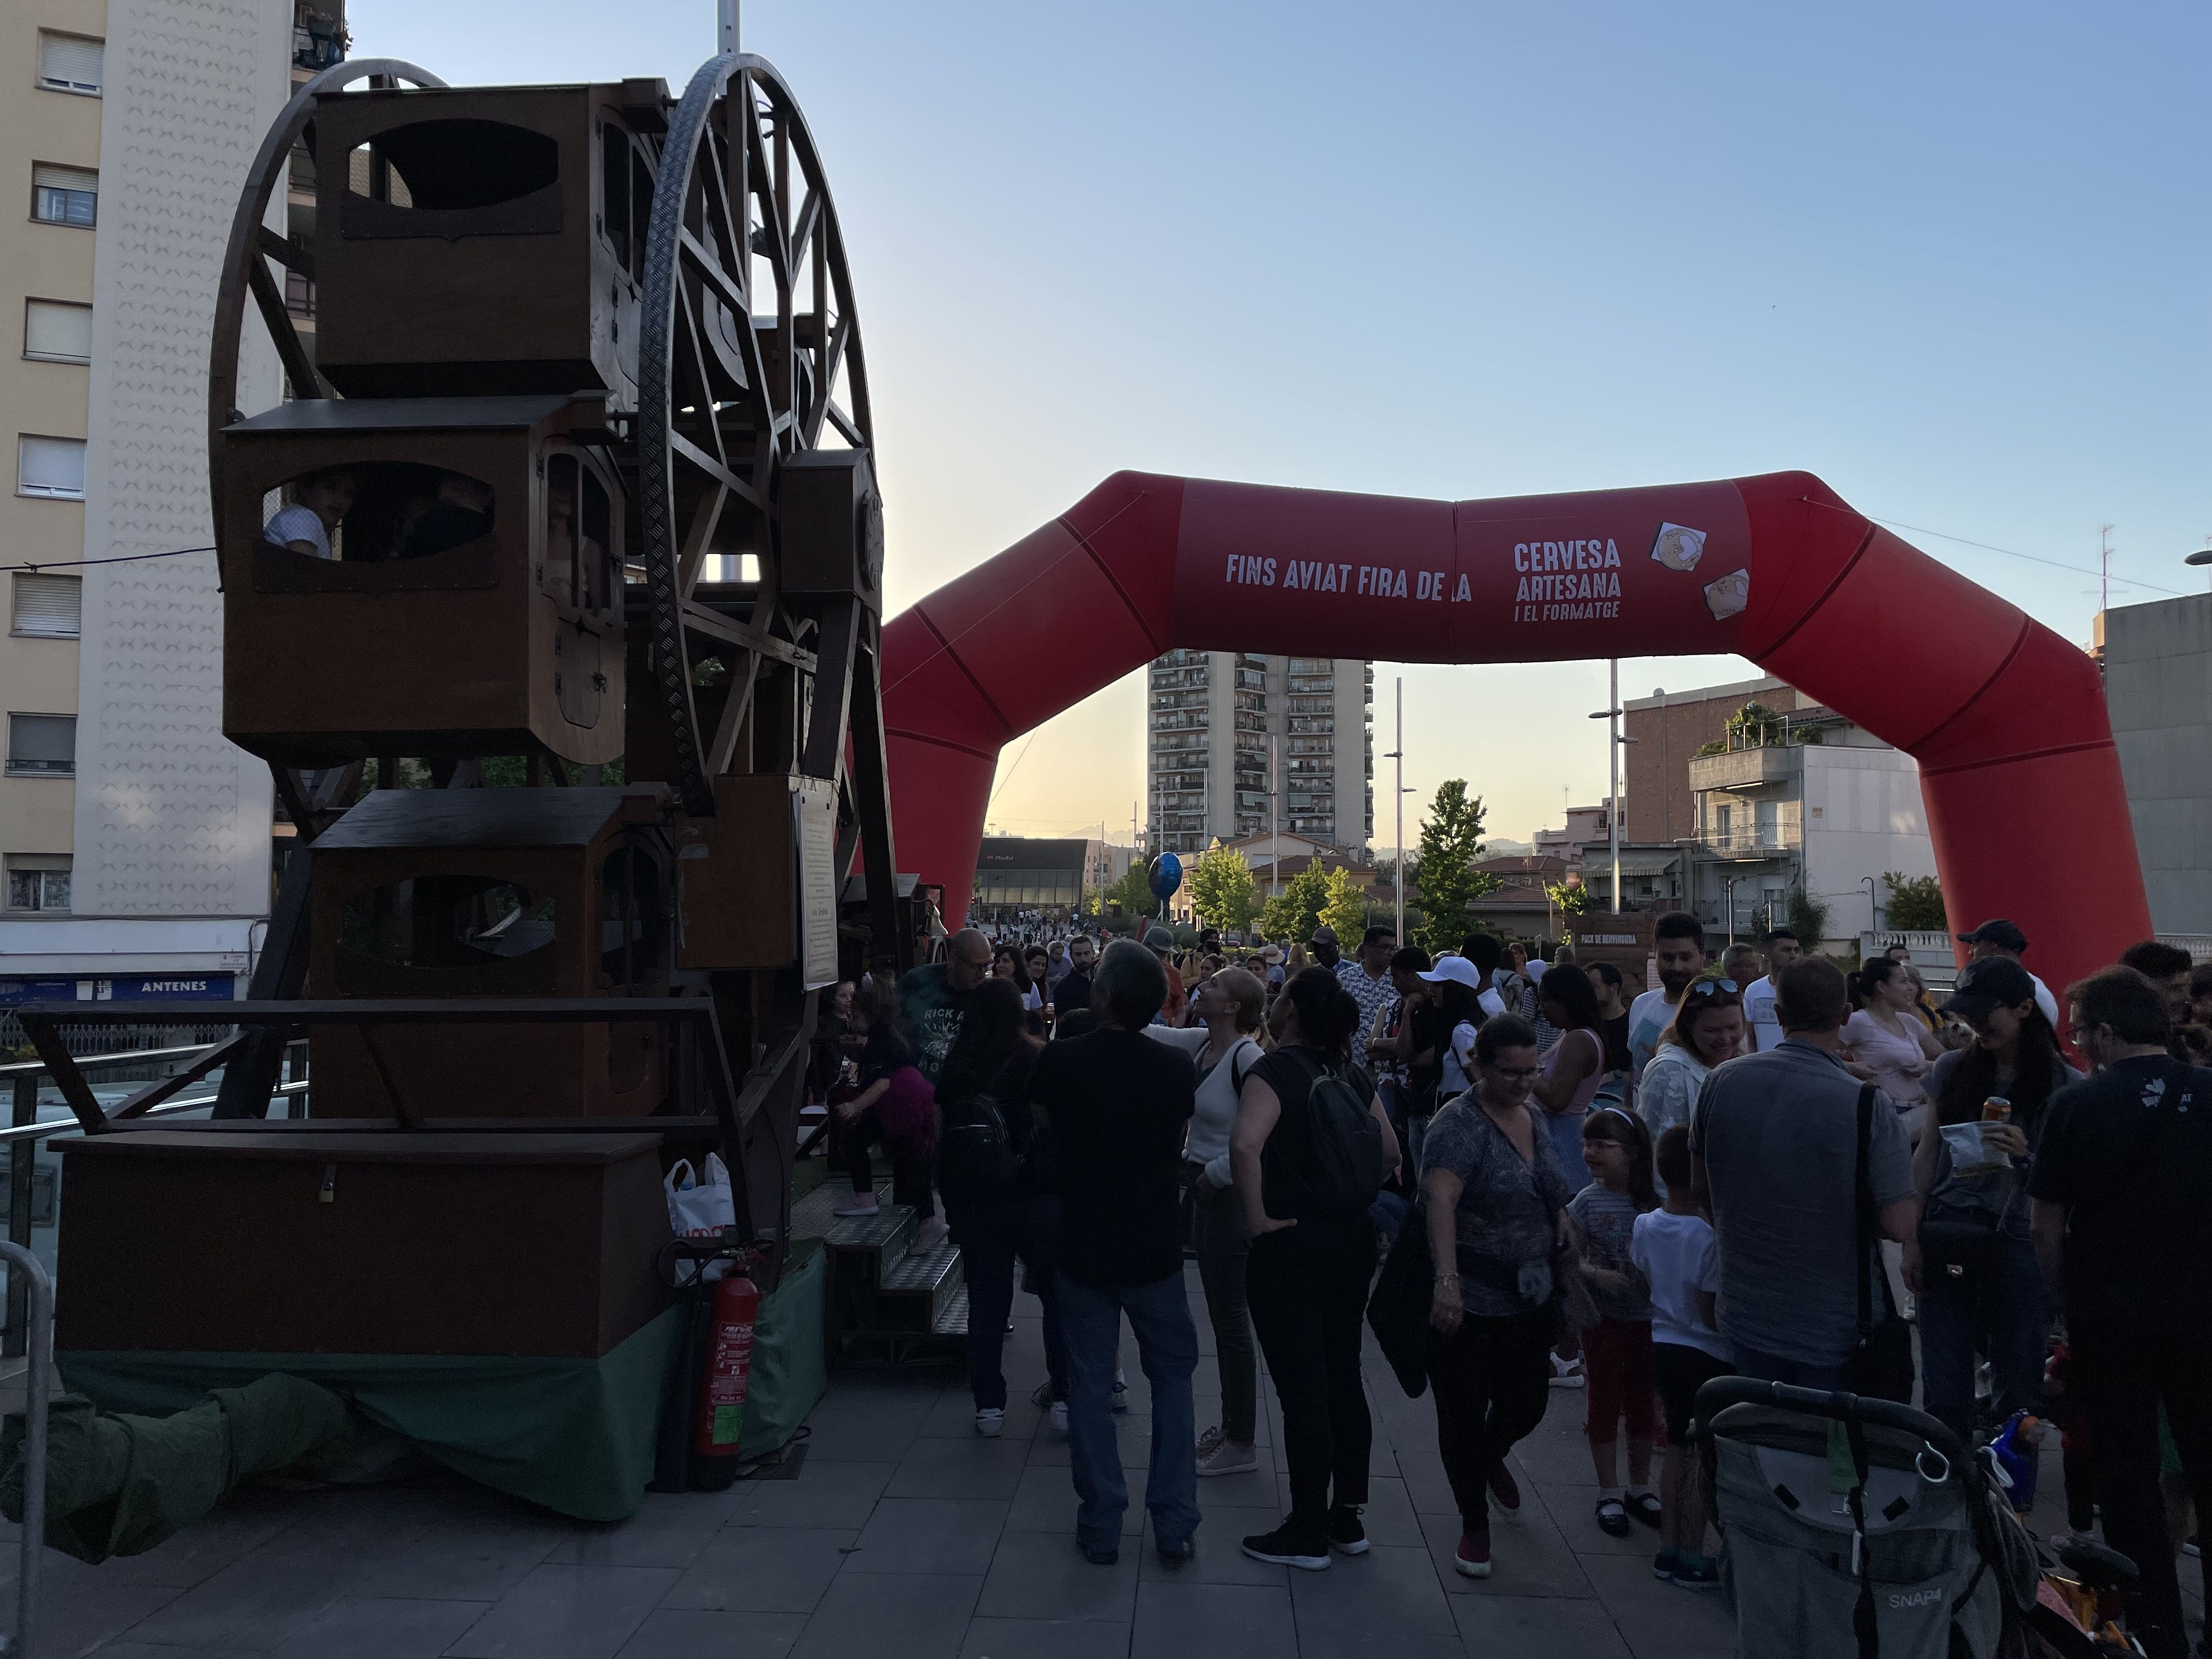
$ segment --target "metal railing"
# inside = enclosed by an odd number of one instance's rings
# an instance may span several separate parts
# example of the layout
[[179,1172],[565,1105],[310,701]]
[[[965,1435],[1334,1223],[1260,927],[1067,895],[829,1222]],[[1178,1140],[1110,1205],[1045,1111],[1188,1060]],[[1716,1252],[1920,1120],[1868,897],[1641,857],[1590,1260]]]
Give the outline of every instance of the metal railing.
[[31,1654],[37,1613],[39,1576],[44,1547],[48,1451],[48,1430],[52,1368],[52,1285],[46,1269],[27,1247],[9,1241],[0,1243],[0,1259],[7,1261],[11,1291],[19,1279],[25,1283],[30,1297],[30,1347],[26,1382],[26,1429],[23,1444],[23,1489],[15,1635],[6,1653],[19,1659]]

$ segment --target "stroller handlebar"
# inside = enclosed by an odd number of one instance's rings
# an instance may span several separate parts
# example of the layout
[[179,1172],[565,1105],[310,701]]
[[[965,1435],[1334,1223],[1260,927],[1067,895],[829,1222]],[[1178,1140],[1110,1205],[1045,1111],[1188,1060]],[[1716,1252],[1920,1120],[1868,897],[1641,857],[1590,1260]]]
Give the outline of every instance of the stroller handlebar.
[[1735,1404],[1752,1404],[1899,1431],[1922,1438],[1956,1469],[1963,1470],[1971,1461],[1971,1453],[1954,1433],[1939,1419],[1917,1409],[1887,1400],[1840,1391],[1832,1392],[1735,1376],[1723,1376],[1711,1379],[1699,1388],[1693,1407],[1693,1437],[1710,1440],[1712,1419],[1723,1410]]

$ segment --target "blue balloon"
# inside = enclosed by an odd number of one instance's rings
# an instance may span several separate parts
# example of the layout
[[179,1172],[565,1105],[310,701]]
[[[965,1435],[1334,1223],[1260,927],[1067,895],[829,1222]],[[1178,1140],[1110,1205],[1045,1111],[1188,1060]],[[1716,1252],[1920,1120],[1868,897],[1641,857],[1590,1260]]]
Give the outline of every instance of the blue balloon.
[[1179,858],[1170,851],[1160,854],[1152,864],[1149,882],[1150,889],[1158,898],[1165,901],[1177,890],[1182,882],[1182,869]]

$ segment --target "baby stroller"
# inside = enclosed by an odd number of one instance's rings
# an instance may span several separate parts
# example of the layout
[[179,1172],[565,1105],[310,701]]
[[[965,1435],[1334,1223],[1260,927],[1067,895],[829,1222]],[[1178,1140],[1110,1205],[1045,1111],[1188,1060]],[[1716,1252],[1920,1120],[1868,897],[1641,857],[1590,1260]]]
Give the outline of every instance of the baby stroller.
[[1723,1532],[1722,1584],[1736,1618],[1741,1654],[1819,1659],[2023,1659],[2034,1653],[2025,1617],[2037,1599],[2039,1565],[2033,1543],[2014,1517],[1990,1468],[1932,1416],[1889,1401],[1729,1376],[1709,1381],[1698,1392],[1693,1434],[1705,1452],[1710,1507]]

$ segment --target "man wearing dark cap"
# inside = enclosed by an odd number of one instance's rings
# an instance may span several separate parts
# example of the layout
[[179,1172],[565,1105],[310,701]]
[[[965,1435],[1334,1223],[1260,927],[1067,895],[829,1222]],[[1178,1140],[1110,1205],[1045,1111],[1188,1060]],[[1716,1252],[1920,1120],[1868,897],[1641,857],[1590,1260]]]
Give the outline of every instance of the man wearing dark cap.
[[[1974,930],[1957,935],[1960,941],[1970,946],[1970,963],[2002,957],[2019,963],[2029,945],[2022,931],[2010,920],[1999,918],[1985,921]],[[2056,1000],[2045,983],[2031,973],[2028,976],[2033,987],[2036,1006],[2056,1030],[2059,1025],[2059,1014]]]
[[1314,963],[1336,972],[1340,956],[1340,940],[1333,928],[1326,925],[1319,925],[1312,931],[1308,942],[1310,954]]

